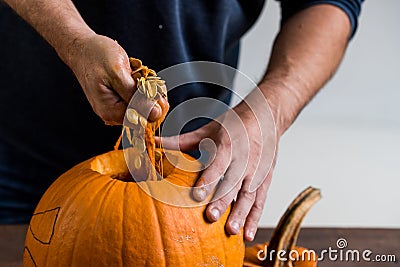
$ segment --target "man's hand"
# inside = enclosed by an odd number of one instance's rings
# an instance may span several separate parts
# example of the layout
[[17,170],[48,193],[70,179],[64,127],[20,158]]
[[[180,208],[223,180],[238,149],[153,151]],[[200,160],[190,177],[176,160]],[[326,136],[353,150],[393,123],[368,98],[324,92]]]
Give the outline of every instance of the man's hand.
[[276,145],[276,130],[272,115],[264,97],[259,90],[255,89],[244,101],[215,120],[195,131],[178,136],[162,138],[162,145],[168,149],[179,149],[185,151],[201,148],[208,150],[208,154],[215,154],[209,158],[211,162],[203,172],[193,191],[193,197],[199,201],[205,200],[209,194],[213,194],[213,198],[206,210],[206,215],[209,221],[216,222],[236,197],[236,201],[226,224],[226,231],[231,234],[238,234],[241,228],[244,227],[244,236],[249,241],[253,240],[263,208],[271,177]]
[[[95,112],[103,119],[107,125],[122,124],[125,111],[130,100],[136,89],[135,82],[130,75],[130,66],[127,54],[114,40],[94,33],[85,22],[70,0],[5,0],[5,2],[42,35],[47,42],[54,48],[62,60],[73,70],[89,101]],[[140,110],[150,110],[149,120],[154,121],[161,117],[162,112],[160,106],[150,101],[144,103]]]
[[[280,137],[293,122],[302,109],[320,89],[336,70],[343,56],[348,40],[350,32],[350,24],[347,15],[340,9],[334,6],[322,4],[307,8],[294,15],[285,23],[276,39],[267,71],[264,78],[259,85],[260,91],[254,90],[247,98],[247,103],[243,102],[220,118],[193,132],[185,134],[179,137],[163,138],[163,145],[168,148],[187,150],[193,149],[204,140],[210,139],[214,141],[217,149],[213,163],[209,165],[198,182],[197,186],[206,185],[205,187],[195,188],[193,194],[196,199],[201,200],[215,188],[221,176],[225,176],[214,195],[214,200],[207,206],[206,215],[211,222],[217,220],[237,194],[237,199],[226,225],[228,233],[235,234],[239,232],[239,227],[244,227],[244,235],[247,240],[253,240],[262,211],[268,188],[272,175],[272,168],[268,170],[273,164],[271,153],[276,151],[271,144],[271,140],[277,141]],[[269,113],[270,106],[276,126],[276,137],[271,133],[272,125],[264,122],[272,121],[265,115]],[[269,106],[264,104],[268,100]],[[238,118],[231,114],[237,114]]]
[[[108,125],[113,125],[122,124],[126,109],[136,89],[136,81],[132,78],[130,64],[128,56],[123,48],[115,41],[105,36],[95,34],[91,34],[82,38],[76,39],[68,49],[68,58],[66,62],[74,72],[87,97],[88,100],[96,114]],[[149,100],[145,103],[135,103],[141,106],[135,108],[148,114],[148,121],[155,121],[162,116],[162,109],[158,104]]]
[[128,56],[122,47],[116,42],[107,37],[94,34],[76,39],[68,50],[69,51],[67,63],[73,71],[82,87],[86,95],[88,100],[96,114],[100,116],[106,124],[113,125],[122,123],[126,108],[136,88],[135,82],[131,76],[131,70]]

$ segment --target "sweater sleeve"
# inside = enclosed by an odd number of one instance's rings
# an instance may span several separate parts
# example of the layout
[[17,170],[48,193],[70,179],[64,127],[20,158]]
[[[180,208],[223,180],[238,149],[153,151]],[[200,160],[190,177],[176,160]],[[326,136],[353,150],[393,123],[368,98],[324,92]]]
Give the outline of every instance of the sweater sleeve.
[[281,25],[290,17],[299,11],[306,8],[314,5],[323,4],[330,4],[338,7],[342,9],[346,13],[349,18],[351,25],[351,32],[350,39],[353,37],[356,31],[358,23],[358,18],[360,14],[361,10],[361,5],[364,0],[299,0],[295,1],[291,0],[278,0],[281,4],[281,10],[282,14],[281,19]]

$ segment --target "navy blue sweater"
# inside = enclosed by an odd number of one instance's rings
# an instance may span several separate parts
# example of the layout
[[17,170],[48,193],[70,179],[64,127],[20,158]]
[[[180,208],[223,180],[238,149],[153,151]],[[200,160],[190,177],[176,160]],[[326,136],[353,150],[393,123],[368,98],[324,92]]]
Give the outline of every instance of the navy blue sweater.
[[[110,150],[121,131],[120,127],[110,127],[105,125],[92,110],[84,94],[72,72],[61,61],[53,49],[25,22],[21,19],[6,5],[0,2],[0,77],[0,189],[0,223],[27,222],[38,200],[50,183],[63,172],[79,162],[97,154]],[[89,26],[96,32],[114,39],[127,51],[128,55],[142,59],[144,63],[157,71],[178,63],[198,60],[218,62],[236,67],[238,58],[240,39],[258,18],[264,4],[264,0],[203,0],[199,1],[177,0],[160,1],[120,0],[75,0],[75,5]],[[314,4],[329,3],[342,8],[349,16],[354,34],[362,0],[353,0],[321,1],[315,0],[289,1],[281,1],[282,11],[282,22],[301,9]],[[229,103],[231,95],[229,91],[217,87],[204,84],[192,84],[183,86],[169,95],[171,109],[185,100],[201,96],[210,97]],[[191,131],[206,121],[197,121],[186,126],[185,131]]]

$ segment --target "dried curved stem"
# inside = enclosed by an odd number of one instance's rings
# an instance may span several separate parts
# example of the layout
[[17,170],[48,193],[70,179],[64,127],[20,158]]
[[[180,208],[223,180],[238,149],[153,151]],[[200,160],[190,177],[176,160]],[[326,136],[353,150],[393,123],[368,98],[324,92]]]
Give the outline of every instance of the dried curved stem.
[[[298,195],[290,205],[283,216],[281,217],[280,221],[273,234],[268,247],[268,254],[269,254],[264,262],[264,266],[269,267],[289,267],[294,265],[290,260],[286,261],[281,261],[276,257],[276,252],[282,250],[288,252],[295,248],[294,247],[297,240],[301,225],[302,220],[310,209],[321,197],[320,190],[312,187],[309,187]],[[271,251],[274,251],[275,253],[271,255]]]

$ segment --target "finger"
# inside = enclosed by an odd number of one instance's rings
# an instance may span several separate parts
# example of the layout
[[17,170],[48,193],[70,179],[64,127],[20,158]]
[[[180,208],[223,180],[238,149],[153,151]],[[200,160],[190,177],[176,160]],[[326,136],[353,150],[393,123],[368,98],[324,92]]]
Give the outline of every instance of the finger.
[[160,97],[162,98],[158,99],[152,108],[149,115],[148,120],[151,122],[157,121],[167,114],[169,108],[169,104],[166,98],[167,97]]
[[[115,64],[111,69],[111,85],[113,89],[117,92],[126,103],[129,103],[137,89],[137,80],[134,79],[131,74],[131,68],[128,56],[122,47],[118,46],[119,48],[119,57]],[[140,102],[143,109],[139,112],[144,116],[151,122],[157,121],[164,115],[165,115],[168,109],[164,109],[169,106],[168,102],[165,95],[161,95],[157,101],[153,101],[149,99],[144,99]]]
[[126,122],[128,126],[130,122],[137,125],[137,113],[146,120],[152,122],[157,120],[162,117],[163,114],[167,112],[168,105],[165,100],[160,99],[156,101],[149,99],[143,94],[139,92],[135,92],[131,99],[129,103],[127,112],[130,110],[134,110],[135,118],[136,119],[130,120],[127,113],[127,120]]
[[122,101],[118,96],[111,92],[104,86],[100,85],[101,90],[107,92],[100,97],[92,100],[94,101],[90,101],[96,114],[108,125],[118,125],[122,124],[126,108],[126,103]]
[[215,200],[208,205],[206,211],[206,216],[210,222],[214,222],[218,220],[222,214],[226,211],[228,207],[232,202],[239,191],[241,187],[241,183],[240,182],[233,185],[225,185],[230,182],[224,179],[220,185],[220,187],[223,186],[230,188],[230,191],[229,191],[223,196]]
[[120,102],[115,104],[111,111],[108,108],[103,114],[105,115],[99,117],[101,117],[102,118],[106,125],[110,125],[111,126],[116,125],[120,125],[123,123],[124,113],[125,109],[126,111],[126,104],[122,102]]
[[199,144],[204,137],[205,139],[205,133],[201,130],[200,129],[180,135],[178,135],[167,137],[160,137],[162,138],[157,137],[155,138],[156,142],[158,145],[162,144],[162,146],[166,149],[177,150],[186,151],[193,150],[197,149]]
[[[244,180],[245,175],[248,171],[249,167],[248,165],[250,161],[248,158],[249,156],[249,149],[238,149],[242,152],[235,155],[235,159],[231,161],[229,167],[225,173],[224,177],[213,196],[213,203],[214,203],[211,207],[217,208],[212,212],[210,207],[210,214],[218,215],[213,218],[209,217],[214,221],[218,219],[220,215],[224,213],[226,209],[227,203],[231,203],[236,196]],[[240,148],[244,144],[239,144]]]
[[257,232],[258,224],[262,214],[264,207],[270,180],[271,180],[272,174],[271,175],[269,174],[270,177],[267,177],[262,185],[257,189],[256,194],[255,200],[247,217],[244,227],[244,236],[246,241],[253,241],[256,233]]
[[242,188],[239,192],[237,199],[229,216],[228,220],[226,224],[226,229],[229,234],[239,234],[240,230],[244,225],[247,217],[254,203],[256,196],[256,192],[250,192]]
[[136,87],[136,81],[132,78],[131,73],[131,69],[128,56],[124,50],[119,46],[119,56],[115,63],[111,65],[111,68],[109,72],[110,78],[110,83],[112,87],[121,97],[127,104],[132,97]]
[[[210,215],[217,215],[216,209],[218,212],[218,216],[224,213],[227,207],[227,204],[231,203],[237,194],[237,200],[234,205],[227,221],[226,225],[226,229],[229,234],[237,234],[240,232],[240,228],[244,226],[245,220],[250,211],[253,204],[255,200],[256,192],[249,192],[247,189],[249,188],[248,183],[249,179],[242,179],[241,175],[238,175],[238,169],[233,168],[232,170],[231,167],[225,176],[227,178],[222,181],[218,189],[218,193],[213,197],[217,197],[218,200],[209,205]],[[233,164],[230,166],[238,166],[237,164]],[[218,219],[218,217],[212,218],[213,219]],[[243,183],[240,181],[244,181]]]
[[215,156],[211,158],[214,159],[207,169],[204,170],[201,176],[196,183],[195,187],[193,189],[193,196],[195,200],[199,201],[203,201],[208,197],[211,192],[213,192],[218,183],[220,179],[226,172],[231,162],[232,155],[232,151],[230,143],[228,144],[221,144],[217,147]]
[[[121,47],[120,56],[116,63],[111,67],[110,79],[110,83],[111,87],[121,98],[124,102],[129,103],[133,96],[137,86],[136,81],[132,78],[130,65],[128,57]],[[167,100],[162,97],[157,101],[152,101],[144,97],[143,97],[134,105],[130,105],[137,107],[137,111],[141,114],[151,122],[156,121],[161,118],[164,113],[164,107],[168,106]]]

